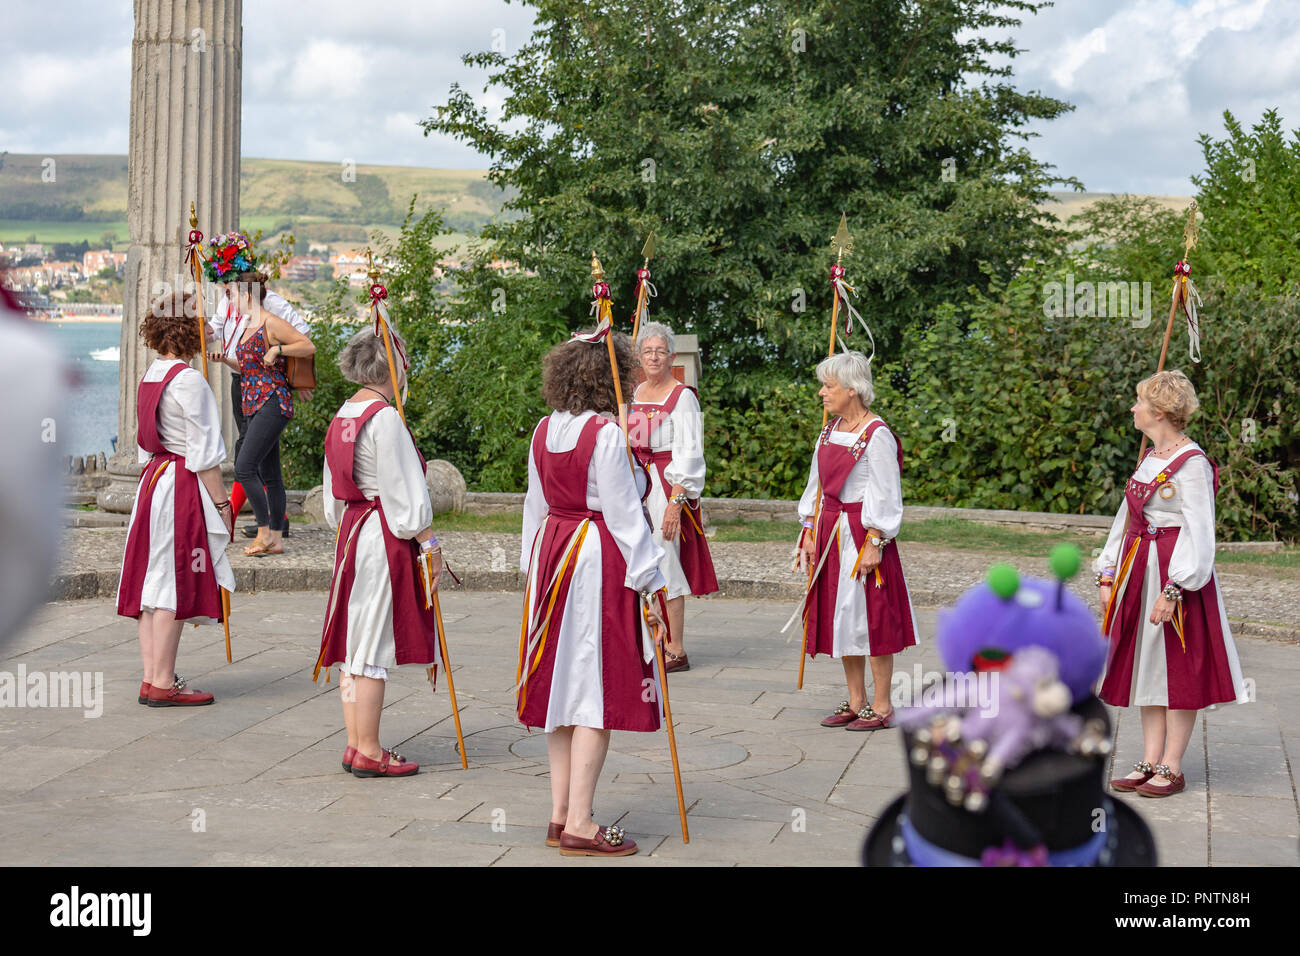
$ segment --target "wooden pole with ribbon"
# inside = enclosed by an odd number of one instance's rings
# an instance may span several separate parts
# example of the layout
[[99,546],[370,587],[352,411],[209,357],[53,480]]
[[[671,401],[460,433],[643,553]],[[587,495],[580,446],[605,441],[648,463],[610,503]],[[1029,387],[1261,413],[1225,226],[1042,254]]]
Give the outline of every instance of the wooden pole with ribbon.
[[[425,592],[426,608],[432,607],[435,613],[436,637],[447,683],[462,769],[468,769],[467,754],[459,712],[438,592],[433,587],[431,556],[422,554],[416,558]],[[394,354],[394,345],[386,303],[388,295],[386,288],[379,282],[380,270],[375,266],[371,252],[367,249],[368,275],[370,282],[371,315],[376,336],[383,338],[394,398],[394,404],[404,425],[406,421]],[[405,354],[399,351],[405,370],[408,366]]]
[[[623,434],[631,473],[635,476],[636,466],[629,439],[626,410],[622,395],[621,380],[613,337],[612,314],[609,286],[604,280],[604,270],[593,250],[591,274],[594,281],[592,311],[597,316],[597,329],[590,335],[576,336],[595,344],[602,336],[606,341],[619,416],[619,425]],[[682,784],[661,644],[655,640],[651,629],[656,660],[675,783],[676,795],[684,843],[690,843]],[[668,621],[666,604],[662,590],[656,596],[660,603],[659,613],[665,629]],[[641,598],[645,626],[649,628],[649,603],[644,594]],[[647,241],[647,248],[653,253],[652,241]]]
[[[1175,264],[1171,305],[1156,372],[1163,371],[1176,317],[1181,306],[1188,323],[1190,359],[1195,363],[1201,362],[1198,308],[1201,304],[1200,296],[1190,278],[1190,251],[1195,248],[1198,239],[1197,204],[1194,198],[1189,204],[1183,235],[1184,257]],[[1145,455],[1148,438],[1144,434],[1141,443],[1138,458],[1139,464]]]
[[655,238],[652,231],[647,238],[642,251],[643,260],[643,266],[637,270],[637,300],[633,320],[632,340],[636,341],[639,331],[639,326],[643,318],[648,318],[648,297],[655,295],[656,291],[650,281],[650,273],[648,267],[649,260],[655,255]]
[[[830,246],[836,251],[836,262],[831,266],[830,278],[833,294],[827,357],[835,355],[836,336],[841,299],[844,289],[843,278],[846,272],[841,262],[844,256],[851,253],[852,238],[848,231],[846,214],[842,212],[841,220]],[[805,615],[797,688],[802,689],[807,650],[807,621]],[[817,499],[812,530],[814,556],[818,554],[817,533],[821,508],[821,484],[819,475]],[[825,430],[828,420],[829,410],[824,406],[820,433]],[[808,586],[811,591],[815,569],[811,563],[808,569]]]
[[[190,205],[188,244],[186,254],[186,264],[195,284],[196,320],[198,325],[202,371],[205,381],[209,379],[207,356],[207,330],[204,319],[203,298],[202,244],[204,237],[198,226],[195,203],[193,200]],[[226,588],[220,587],[220,598],[227,663],[233,663],[229,618],[231,611],[231,600],[230,593]],[[232,515],[232,528],[234,523]]]

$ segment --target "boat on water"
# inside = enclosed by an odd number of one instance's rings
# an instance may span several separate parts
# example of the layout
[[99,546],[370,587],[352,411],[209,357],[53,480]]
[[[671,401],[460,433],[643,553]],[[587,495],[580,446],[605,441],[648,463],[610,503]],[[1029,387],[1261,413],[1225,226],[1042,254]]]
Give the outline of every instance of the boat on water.
[[89,354],[92,359],[100,361],[120,362],[120,346],[115,345],[107,348],[92,350]]

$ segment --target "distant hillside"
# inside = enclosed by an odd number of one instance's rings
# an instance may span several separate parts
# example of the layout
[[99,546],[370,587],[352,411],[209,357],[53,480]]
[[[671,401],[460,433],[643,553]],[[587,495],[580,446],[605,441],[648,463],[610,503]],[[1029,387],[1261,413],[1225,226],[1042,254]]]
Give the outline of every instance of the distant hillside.
[[[364,243],[373,229],[393,233],[405,214],[411,196],[418,193],[417,210],[445,208],[445,223],[454,231],[447,244],[475,235],[502,207],[505,195],[488,182],[484,171],[362,165],[355,168],[355,177],[339,163],[243,158],[241,166],[241,226],[250,233],[261,228],[268,239],[281,232],[293,231],[303,252],[311,241],[341,247]],[[128,238],[126,222],[127,161],[125,156],[95,155],[55,155],[52,171],[40,155],[0,153],[0,242],[20,242],[33,234],[39,242],[76,242],[84,238],[97,246],[105,234],[116,235],[115,248],[124,248]],[[1091,203],[1113,193],[1057,192],[1045,207],[1064,222]],[[1186,209],[1187,197],[1153,196],[1164,205],[1180,211]]]
[[[431,207],[445,208],[445,224],[461,237],[474,234],[503,206],[504,194],[487,181],[484,171],[360,165],[351,171],[336,163],[244,158],[241,164],[241,224],[247,231],[261,229],[269,236],[288,229],[295,233],[304,249],[308,240],[344,245],[365,241],[373,229],[393,230],[401,223],[412,195],[418,193],[417,212]],[[127,241],[126,218],[127,164],[126,156],[86,155],[55,155],[52,169],[40,155],[0,153],[0,241],[15,242],[34,234],[41,242],[96,241],[107,231],[118,235],[119,246]]]

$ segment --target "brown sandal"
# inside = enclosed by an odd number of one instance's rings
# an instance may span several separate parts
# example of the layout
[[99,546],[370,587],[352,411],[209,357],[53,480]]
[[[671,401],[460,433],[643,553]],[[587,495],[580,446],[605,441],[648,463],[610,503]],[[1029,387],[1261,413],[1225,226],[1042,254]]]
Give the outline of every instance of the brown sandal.
[[270,548],[258,541],[244,548],[244,552],[245,556],[262,557],[269,555],[279,555],[284,553],[283,545],[279,545],[274,548]]
[[560,835],[560,853],[564,856],[593,857],[624,856],[635,854],[638,850],[635,841],[627,839],[623,828],[617,825],[599,828],[597,834],[590,838],[577,837],[565,832]]

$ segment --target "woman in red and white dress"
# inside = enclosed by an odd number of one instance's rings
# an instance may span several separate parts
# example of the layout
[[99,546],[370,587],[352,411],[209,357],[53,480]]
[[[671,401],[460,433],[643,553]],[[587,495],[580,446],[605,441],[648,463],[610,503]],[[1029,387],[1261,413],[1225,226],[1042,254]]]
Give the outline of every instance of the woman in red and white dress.
[[[432,508],[425,477],[425,463],[393,403],[394,394],[383,340],[367,328],[353,336],[338,359],[343,376],[361,387],[342,405],[327,430],[323,476],[323,507],[328,524],[337,530],[335,563],[316,671],[339,663],[341,700],[348,739],[342,762],[343,769],[359,777],[403,777],[416,773],[419,765],[380,745],[379,728],[389,668],[406,664],[434,665],[438,652],[435,614],[426,603],[425,584],[416,565],[424,551],[431,554],[434,592],[442,572],[441,550],[431,528]],[[394,346],[404,354],[400,337],[393,333]],[[405,385],[405,373],[399,364],[399,388]]]
[[665,646],[666,672],[685,671],[690,667],[683,636],[685,596],[715,593],[718,585],[703,526],[700,504],[706,473],[702,439],[701,409],[695,390],[677,382],[671,373],[676,349],[672,330],[659,323],[642,324],[637,341],[638,356],[647,379],[635,390],[629,420],[629,436],[638,459],[647,470],[651,481],[646,501],[655,543],[665,549],[661,568],[668,585],[668,639]]
[[[841,352],[822,361],[817,368],[823,403],[832,418],[818,439],[799,513],[803,526],[797,552],[799,569],[815,573],[803,609],[807,653],[814,657],[819,653],[842,659],[849,696],[821,725],[868,732],[894,725],[890,691],[894,655],[917,643],[918,631],[895,540],[904,515],[901,491],[901,447],[891,431],[870,409],[874,396],[869,360],[859,352]],[[865,679],[868,658],[873,678],[873,700],[867,705]]]
[[144,465],[131,515],[117,598],[117,613],[137,619],[144,674],[137,701],[152,707],[211,705],[214,695],[187,688],[175,670],[182,624],[223,621],[220,587],[232,592],[236,585],[225,551],[233,529],[233,518],[219,468],[226,455],[217,401],[202,374],[187,364],[205,344],[191,303],[177,293],[155,300],[140,329],[147,346],[158,353],[138,385],[137,410],[138,461]]
[[1185,790],[1181,762],[1194,728],[1198,710],[1219,703],[1248,700],[1215,569],[1215,496],[1218,484],[1217,468],[1184,430],[1199,404],[1191,383],[1181,371],[1162,371],[1138,383],[1133,423],[1153,444],[1125,486],[1124,498],[1095,567],[1109,651],[1099,696],[1110,705],[1140,707],[1145,755],[1129,775],[1112,781],[1112,788],[1156,798]]
[[[653,732],[660,727],[660,696],[653,664],[653,640],[662,640],[662,575],[659,569],[664,552],[652,539],[642,511],[641,495],[621,429],[610,418],[617,405],[604,337],[592,342],[577,338],[551,349],[544,361],[543,398],[555,411],[537,425],[531,440],[520,566],[527,576],[517,675],[517,713],[524,726],[543,728],[547,735],[553,805],[546,842],[568,856],[620,856],[637,852],[618,826],[600,827],[591,819],[595,789],[613,730]],[[616,348],[622,380],[629,381],[635,366],[629,338],[616,335]]]

